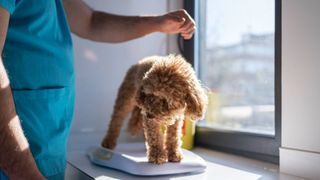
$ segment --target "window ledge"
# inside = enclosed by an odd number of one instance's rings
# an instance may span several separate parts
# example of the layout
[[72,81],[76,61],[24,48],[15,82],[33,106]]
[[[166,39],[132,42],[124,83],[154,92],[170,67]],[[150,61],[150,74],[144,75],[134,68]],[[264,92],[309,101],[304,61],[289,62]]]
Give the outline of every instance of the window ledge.
[[234,179],[241,180],[286,180],[304,180],[306,179],[286,174],[280,173],[279,169],[279,165],[252,159],[235,155],[225,153],[211,150],[199,147],[195,147],[191,151],[202,157],[207,163],[206,177],[208,177],[203,179],[226,179],[230,180]]
[[[211,179],[228,180],[235,180],[233,179],[242,180],[304,180],[301,178],[285,174],[279,172],[279,165],[260,161],[248,158],[211,150],[200,147],[194,147],[191,151],[202,157],[207,162],[207,169],[203,172],[183,174],[163,176],[149,177],[146,179],[169,179],[192,180],[196,179],[199,180]],[[86,155],[85,150],[88,147],[93,144],[98,144],[106,132],[102,133],[72,133],[68,143],[68,159],[69,163],[66,172],[66,179],[71,176],[74,177],[80,177],[81,174],[87,174],[90,176],[100,180],[105,179],[131,179],[129,180],[141,179],[141,176],[134,176],[127,173],[107,168],[102,168],[91,163]],[[75,164],[69,162],[73,159],[77,159]]]

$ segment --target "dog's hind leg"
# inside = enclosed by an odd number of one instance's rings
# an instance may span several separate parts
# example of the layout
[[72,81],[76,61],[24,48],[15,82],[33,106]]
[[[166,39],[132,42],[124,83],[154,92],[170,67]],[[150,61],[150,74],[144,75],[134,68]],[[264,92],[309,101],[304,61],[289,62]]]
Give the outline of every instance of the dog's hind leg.
[[132,66],[128,71],[125,78],[123,82],[119,89],[116,101],[114,107],[114,109],[109,126],[108,132],[104,139],[103,138],[102,146],[110,149],[114,149],[116,145],[118,136],[119,136],[120,130],[124,120],[131,111],[133,110],[134,106],[134,98],[136,91],[134,83],[135,81],[134,77],[136,77],[132,74],[134,74],[136,70],[136,66]]
[[143,129],[142,122],[142,116],[140,108],[136,106],[133,111],[132,114],[132,116],[129,122],[129,125],[127,131],[133,136],[137,136],[141,133]]

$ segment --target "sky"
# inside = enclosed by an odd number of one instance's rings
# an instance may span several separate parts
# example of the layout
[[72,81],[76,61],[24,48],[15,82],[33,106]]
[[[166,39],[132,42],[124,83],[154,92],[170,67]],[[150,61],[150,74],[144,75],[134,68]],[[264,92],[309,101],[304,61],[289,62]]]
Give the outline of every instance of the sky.
[[217,46],[228,46],[236,43],[240,41],[242,34],[250,32],[254,34],[267,34],[274,33],[275,13],[275,0],[207,0],[207,7],[206,11],[207,15],[207,25],[206,29],[207,35],[207,47]]

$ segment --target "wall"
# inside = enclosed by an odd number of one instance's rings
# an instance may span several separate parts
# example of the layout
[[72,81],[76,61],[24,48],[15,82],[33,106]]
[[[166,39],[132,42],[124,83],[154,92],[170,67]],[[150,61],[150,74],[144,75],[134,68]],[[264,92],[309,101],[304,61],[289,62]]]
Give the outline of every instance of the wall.
[[[76,100],[74,121],[72,127],[72,132],[106,131],[109,123],[117,93],[117,91],[121,84],[126,72],[130,66],[136,63],[144,57],[156,54],[165,56],[167,47],[165,34],[155,33],[145,37],[123,43],[114,44],[108,43],[99,43],[86,40],[73,36],[76,73]],[[119,0],[115,1],[111,0],[96,0],[94,1],[86,0],[86,3],[95,10],[104,11],[110,13],[124,15],[161,14],[166,12],[167,5],[165,0]]]
[[[73,35],[76,75],[76,101],[74,119],[71,130],[69,141],[81,141],[75,136],[85,132],[87,137],[91,133],[100,133],[99,138],[106,133],[112,112],[118,89],[126,73],[130,66],[136,63],[144,57],[152,55],[164,55],[178,52],[176,43],[177,35],[168,35],[160,33],[153,33],[153,34],[134,40],[128,42],[115,44],[105,43],[99,43],[85,40]],[[115,0],[84,0],[89,6],[96,10],[103,11],[114,14],[135,16],[138,15],[151,15],[162,14],[172,10],[182,8],[182,0]],[[123,126],[121,135],[125,134],[127,120]],[[67,148],[75,148],[70,146]]]
[[320,57],[320,20],[319,22],[320,13],[319,9],[320,5],[320,1],[312,0],[282,0],[282,147],[280,150],[280,167],[282,172],[288,173],[312,179],[320,179],[320,140],[320,110]]

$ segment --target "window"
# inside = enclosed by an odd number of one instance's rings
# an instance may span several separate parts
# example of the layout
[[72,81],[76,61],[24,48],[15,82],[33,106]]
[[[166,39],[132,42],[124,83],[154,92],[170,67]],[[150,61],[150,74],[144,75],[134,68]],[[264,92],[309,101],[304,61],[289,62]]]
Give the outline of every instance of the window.
[[279,154],[281,126],[281,32],[281,0],[271,0],[201,0],[189,1],[185,0],[185,7],[197,24],[197,31],[194,37],[188,41],[184,41],[184,55],[193,65],[199,78],[208,89],[209,102],[206,117],[197,124],[195,143],[198,145],[254,158],[279,164]]

